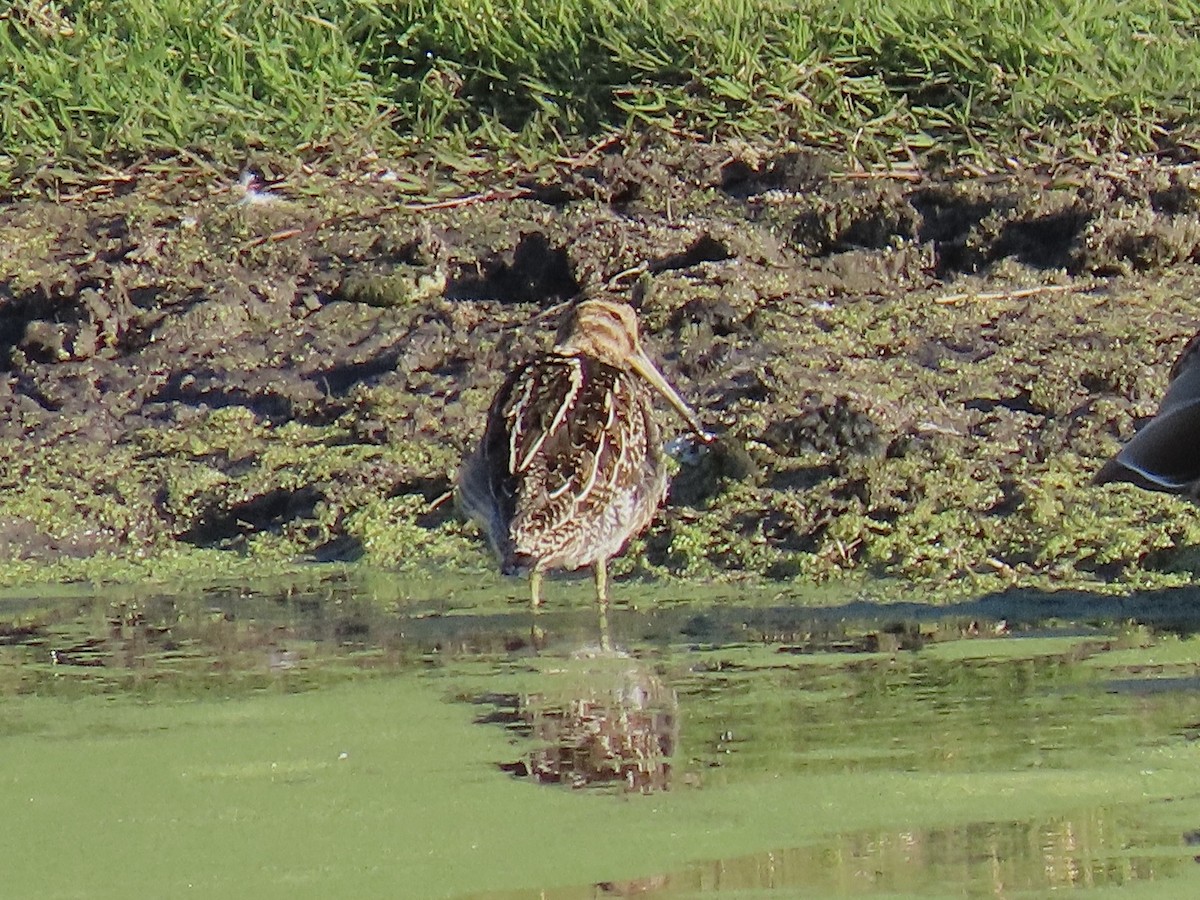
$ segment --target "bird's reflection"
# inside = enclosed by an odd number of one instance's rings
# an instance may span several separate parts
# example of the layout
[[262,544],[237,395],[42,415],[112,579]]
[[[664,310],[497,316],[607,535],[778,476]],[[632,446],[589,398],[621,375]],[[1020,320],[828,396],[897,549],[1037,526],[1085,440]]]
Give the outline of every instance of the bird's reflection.
[[488,717],[489,721],[504,721],[511,729],[533,741],[533,746],[518,760],[500,765],[517,777],[578,788],[593,786],[618,786],[629,792],[649,793],[670,788],[673,755],[678,742],[678,702],[674,691],[645,663],[622,652],[589,647],[544,667],[538,689],[527,693],[495,695],[485,698],[496,706],[496,715]]
[[[1192,847],[1196,847],[1200,846],[1200,829],[1189,831],[1183,834],[1183,839],[1185,846]],[[1193,856],[1195,862],[1200,863],[1200,855]]]

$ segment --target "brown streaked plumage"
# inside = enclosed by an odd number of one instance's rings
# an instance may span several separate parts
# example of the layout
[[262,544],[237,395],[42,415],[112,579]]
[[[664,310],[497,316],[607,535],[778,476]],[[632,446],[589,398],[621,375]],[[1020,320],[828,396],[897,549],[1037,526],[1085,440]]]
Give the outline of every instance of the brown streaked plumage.
[[702,439],[711,440],[692,411],[666,381],[640,346],[635,311],[625,303],[592,300],[579,303],[564,318],[554,347],[515,367],[492,402],[481,443],[464,461],[457,480],[457,496],[464,511],[479,523],[507,575],[530,572],[532,604],[539,606],[541,574],[550,569],[593,567],[598,601],[607,604],[606,561],[621,552],[628,540],[647,526],[666,495],[667,479],[659,431],[653,416],[651,388],[663,395]]
[[1128,482],[1145,489],[1200,497],[1200,406],[1200,333],[1189,341],[1172,367],[1167,390],[1154,417],[1096,474],[1094,481],[1098,484],[1117,481]]

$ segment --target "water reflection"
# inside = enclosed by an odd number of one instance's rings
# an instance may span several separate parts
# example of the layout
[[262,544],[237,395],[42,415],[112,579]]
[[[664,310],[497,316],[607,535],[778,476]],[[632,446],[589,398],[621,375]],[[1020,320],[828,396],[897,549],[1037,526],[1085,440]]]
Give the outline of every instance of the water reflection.
[[670,788],[673,758],[678,741],[678,701],[675,693],[651,667],[621,651],[584,649],[544,673],[537,690],[523,693],[485,695],[479,699],[495,709],[479,721],[503,723],[530,746],[518,761],[502,763],[501,768],[518,777],[576,788],[591,786],[618,785],[628,792],[649,793]]
[[[89,693],[155,700],[163,696],[213,699],[212,708],[250,694],[318,692],[335,682],[416,688],[435,708],[452,711],[435,740],[427,735],[428,708],[405,721],[402,706],[382,708],[422,746],[446,747],[448,735],[486,747],[465,779],[466,765],[421,769],[426,784],[439,777],[436,800],[468,824],[505,797],[503,814],[521,822],[490,864],[530,873],[505,883],[549,886],[495,897],[580,897],[775,891],[778,895],[843,896],[1040,893],[1169,878],[1192,882],[1200,793],[1192,752],[1200,720],[1200,692],[1190,628],[1021,621],[1017,616],[936,616],[927,608],[912,621],[875,607],[875,619],[853,621],[841,611],[712,603],[613,611],[611,650],[589,602],[540,614],[535,627],[525,607],[487,611],[442,600],[385,604],[347,584],[307,591],[231,590],[191,594],[80,598],[0,621],[0,698],[10,734],[41,735],[36,701]],[[357,753],[328,775],[331,796],[368,779],[385,786],[415,762],[389,745],[373,758]],[[542,828],[583,831],[570,853],[585,845],[604,861],[573,887],[559,888],[573,856],[549,861]],[[353,693],[349,702],[303,724],[340,750],[346,735],[375,731],[382,717],[353,721]],[[473,834],[471,852],[444,842],[423,847],[419,830],[408,837],[418,856],[466,866],[489,846]],[[398,790],[378,801],[372,832],[386,832],[425,813],[393,813],[405,796]],[[666,852],[631,866],[624,830],[642,821],[636,840]],[[216,758],[215,770],[240,772],[257,761]],[[349,809],[330,814],[330,832],[361,815]],[[279,697],[281,720],[291,702],[329,696]],[[135,755],[144,731],[123,730]],[[736,835],[738,851],[710,833]],[[237,804],[248,785],[230,780]],[[495,765],[530,783],[514,786]],[[541,790],[540,784],[600,790]]]
[[[742,889],[803,888],[808,895],[868,896],[904,892],[918,893],[935,888],[946,895],[958,891],[1001,896],[1019,892],[1122,885],[1177,874],[1184,863],[1181,858],[1123,852],[1122,847],[1146,841],[1144,823],[1130,823],[1121,810],[1098,808],[1048,820],[968,824],[955,828],[854,833],[810,847],[787,849],[697,864],[671,876],[664,886],[702,893]],[[1161,839],[1169,843],[1174,836],[1163,832]],[[1112,848],[1108,853],[1096,849],[1101,846]]]
[[276,683],[295,690],[369,671],[392,671],[426,667],[446,659],[530,652],[528,615],[447,618],[436,603],[399,613],[376,604],[348,584],[335,583],[304,591],[285,590],[266,585],[256,590],[228,587],[189,594],[161,593],[102,595],[68,599],[7,623],[0,617],[0,695],[124,690],[154,686],[183,693],[222,685],[252,689]]
[[[674,871],[629,880],[553,890],[519,891],[475,895],[475,900],[553,900],[642,895],[693,896],[772,891],[784,896],[844,897],[984,895],[1011,896],[1020,893],[1121,886],[1178,876],[1183,866],[1192,864],[1184,855],[1168,855],[1156,850],[1138,853],[1125,848],[1149,843],[1146,823],[1131,820],[1124,809],[1096,808],[1061,817],[1032,821],[970,823],[958,827],[848,833],[810,846],[778,849],[736,857],[699,862]],[[1164,829],[1149,839],[1171,846],[1179,838]]]

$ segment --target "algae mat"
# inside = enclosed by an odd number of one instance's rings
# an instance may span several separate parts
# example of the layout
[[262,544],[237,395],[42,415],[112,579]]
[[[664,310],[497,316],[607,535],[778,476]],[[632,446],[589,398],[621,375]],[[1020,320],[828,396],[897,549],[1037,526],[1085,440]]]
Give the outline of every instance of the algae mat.
[[1160,402],[1171,363],[1195,330],[1200,277],[1200,184],[1190,163],[1128,157],[1040,170],[1006,162],[1003,174],[948,170],[863,173],[853,161],[809,149],[647,137],[615,140],[580,158],[512,168],[487,158],[463,167],[371,160],[349,170],[249,159],[273,188],[251,191],[236,173],[180,160],[148,162],[91,184],[51,185],[0,202],[0,584],[255,576],[307,562],[360,562],[410,573],[474,575],[494,566],[476,531],[440,503],[507,370],[552,342],[560,304],[584,295],[633,302],[647,351],[721,441],[710,449],[682,446],[667,508],[613,565],[612,576],[693,582],[703,578],[809,583],[872,575],[919,581],[949,600],[1015,585],[1108,591],[1189,583],[1195,568],[1200,525],[1182,500],[1120,487],[1094,489],[1090,479]]
[[843,607],[697,605],[616,616],[617,652],[599,651],[586,606],[540,617],[535,631],[523,611],[428,611],[295,592],[280,596],[79,597],[18,613],[10,600],[0,643],[0,793],[5,894],[13,897],[242,896],[582,897],[636,893],[666,896],[1039,896],[1068,889],[1152,896],[1194,896],[1200,881],[1194,846],[1199,825],[1200,645],[1187,627],[910,615],[883,607],[852,622]]

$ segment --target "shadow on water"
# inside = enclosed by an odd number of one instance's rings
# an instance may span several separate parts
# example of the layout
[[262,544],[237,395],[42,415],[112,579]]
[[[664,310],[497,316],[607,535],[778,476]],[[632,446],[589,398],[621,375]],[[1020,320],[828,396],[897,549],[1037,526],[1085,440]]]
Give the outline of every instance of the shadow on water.
[[[473,796],[471,784],[523,791],[505,810],[529,832],[528,847],[515,837],[490,863],[477,854],[442,859],[462,879],[434,893],[440,869],[422,883],[430,895],[510,898],[757,893],[856,896],[1004,893],[1115,887],[1149,880],[1195,888],[1200,798],[1200,637],[1200,590],[1174,589],[1125,597],[1014,591],[948,606],[872,601],[866,595],[838,604],[804,606],[802,597],[721,587],[687,604],[642,592],[642,609],[614,608],[610,618],[614,650],[602,649],[596,612],[585,602],[532,615],[523,605],[491,606],[427,583],[385,594],[345,576],[298,585],[222,588],[196,592],[131,591],[47,598],[0,597],[0,742],[38,734],[16,724],[32,703],[95,696],[136,698],[149,705],[199,700],[219,704],[261,695],[313,694],[372,683],[416,685],[462,711],[493,752],[488,776],[402,762],[472,821],[496,804]],[[579,828],[591,865],[575,871],[570,858],[556,859],[541,828],[566,835]],[[423,850],[417,837],[412,858],[446,853],[444,840]],[[422,718],[399,725],[420,740]]]

